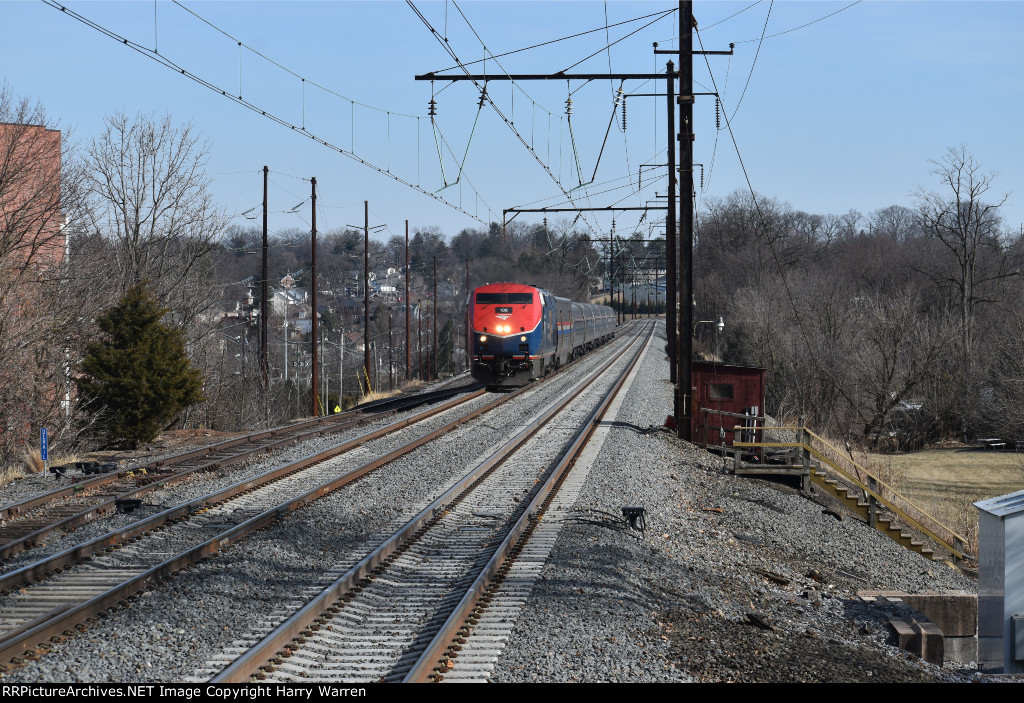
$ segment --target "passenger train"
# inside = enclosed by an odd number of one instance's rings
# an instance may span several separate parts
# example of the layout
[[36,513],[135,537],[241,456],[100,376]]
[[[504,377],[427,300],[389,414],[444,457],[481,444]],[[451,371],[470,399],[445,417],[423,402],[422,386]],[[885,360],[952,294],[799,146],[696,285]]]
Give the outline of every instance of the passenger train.
[[617,317],[611,307],[576,302],[556,296],[543,289],[518,283],[493,283],[476,288],[470,294],[467,311],[467,341],[473,377],[491,387],[523,385],[534,379],[538,379],[614,337]]

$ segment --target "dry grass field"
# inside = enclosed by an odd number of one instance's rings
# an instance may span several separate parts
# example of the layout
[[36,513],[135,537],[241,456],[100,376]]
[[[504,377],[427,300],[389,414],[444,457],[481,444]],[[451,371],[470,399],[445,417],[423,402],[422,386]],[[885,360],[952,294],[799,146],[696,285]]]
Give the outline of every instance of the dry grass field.
[[920,507],[976,544],[977,530],[977,509],[971,504],[976,501],[1024,489],[1024,453],[994,451],[967,447],[928,450],[903,454],[857,454],[857,461],[870,469]]

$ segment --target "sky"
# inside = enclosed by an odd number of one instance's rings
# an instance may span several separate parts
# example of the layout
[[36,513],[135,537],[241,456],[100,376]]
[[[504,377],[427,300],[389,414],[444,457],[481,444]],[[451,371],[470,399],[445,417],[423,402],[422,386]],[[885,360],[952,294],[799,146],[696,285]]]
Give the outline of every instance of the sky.
[[[118,37],[114,39],[43,1],[2,0],[0,22],[7,30],[0,46],[0,78],[15,95],[39,101],[67,137],[84,148],[102,133],[108,114],[171,114],[176,123],[192,123],[209,145],[206,169],[214,199],[238,226],[259,226],[263,165],[270,166],[271,231],[309,230],[309,177],[318,179],[318,232],[363,223],[366,200],[377,239],[434,226],[447,236],[501,219],[509,208],[647,206],[666,194],[666,106],[664,81],[625,80],[626,126],[616,102],[619,80],[489,81],[482,109],[479,87],[470,82],[416,81],[416,74],[462,74],[458,61],[477,74],[663,73],[669,56],[653,54],[652,43],[674,49],[679,34],[675,2],[429,1],[321,2],[66,2],[64,6]],[[932,170],[948,148],[964,145],[993,177],[992,199],[1010,194],[1001,211],[1008,229],[1024,231],[1024,142],[1019,135],[1024,109],[1024,2],[695,1],[694,13],[704,49],[721,51],[736,43],[733,56],[694,57],[695,91],[719,93],[722,117],[716,129],[714,97],[696,97],[694,123],[699,207],[747,187],[806,212],[824,214],[914,204],[913,191],[941,188]],[[658,234],[663,212],[584,213],[576,224],[599,235]],[[573,224],[573,214],[551,214],[551,224]],[[246,100],[258,113],[222,95],[220,91]],[[543,215],[523,213],[518,220],[538,223]],[[432,124],[427,111],[433,97],[437,114]],[[152,59],[156,55],[176,65],[173,70]]]

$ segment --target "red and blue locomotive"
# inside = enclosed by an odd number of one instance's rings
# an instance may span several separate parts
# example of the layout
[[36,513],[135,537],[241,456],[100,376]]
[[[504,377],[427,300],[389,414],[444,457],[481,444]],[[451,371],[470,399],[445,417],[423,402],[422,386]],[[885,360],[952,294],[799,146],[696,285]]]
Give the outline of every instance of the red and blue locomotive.
[[491,386],[517,386],[541,377],[574,359],[613,337],[616,329],[615,313],[610,307],[576,302],[555,296],[546,290],[518,283],[492,283],[472,290],[468,303],[467,346],[471,359],[472,377]]

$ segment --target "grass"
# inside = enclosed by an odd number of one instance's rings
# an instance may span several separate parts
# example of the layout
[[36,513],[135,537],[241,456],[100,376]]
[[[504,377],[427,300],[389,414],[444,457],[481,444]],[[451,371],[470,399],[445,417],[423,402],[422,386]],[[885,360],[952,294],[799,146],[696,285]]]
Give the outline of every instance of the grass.
[[857,455],[858,462],[868,462],[871,470],[878,470],[880,477],[924,510],[965,538],[971,546],[977,545],[977,509],[973,506],[974,502],[1024,489],[1024,454],[967,448],[943,448],[903,454],[879,454]]
[[[21,463],[0,468],[0,488],[31,474],[42,474],[45,470],[46,466],[41,457],[41,452],[37,449],[25,451],[22,455]],[[50,466],[68,464],[81,460],[76,454],[52,459],[48,462]]]

